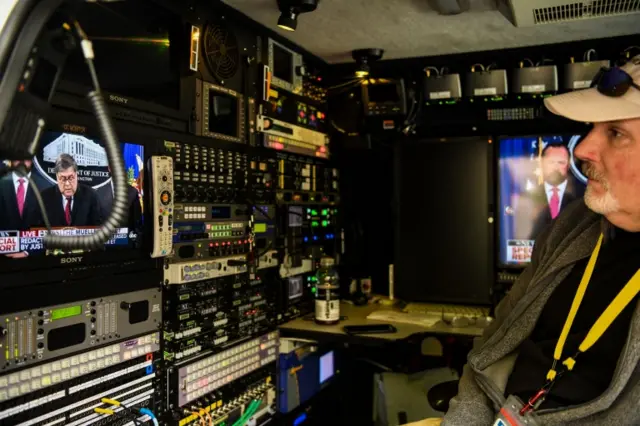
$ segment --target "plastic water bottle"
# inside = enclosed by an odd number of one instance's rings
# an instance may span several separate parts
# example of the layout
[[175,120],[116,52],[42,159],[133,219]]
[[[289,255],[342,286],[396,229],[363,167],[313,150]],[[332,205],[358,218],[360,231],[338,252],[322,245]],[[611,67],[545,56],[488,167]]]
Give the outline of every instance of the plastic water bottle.
[[340,319],[340,312],[339,277],[337,272],[334,268],[335,262],[333,258],[327,257],[323,257],[320,262],[320,268],[316,274],[317,280],[315,298],[315,321],[319,324],[328,325],[337,324]]

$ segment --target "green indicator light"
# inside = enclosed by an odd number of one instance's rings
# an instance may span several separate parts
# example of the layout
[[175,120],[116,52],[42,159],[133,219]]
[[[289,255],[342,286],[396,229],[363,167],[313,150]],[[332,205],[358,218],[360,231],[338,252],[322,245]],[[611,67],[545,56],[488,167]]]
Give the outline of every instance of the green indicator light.
[[323,222],[322,220],[322,225],[323,227],[327,227],[328,225],[328,221],[324,220]]

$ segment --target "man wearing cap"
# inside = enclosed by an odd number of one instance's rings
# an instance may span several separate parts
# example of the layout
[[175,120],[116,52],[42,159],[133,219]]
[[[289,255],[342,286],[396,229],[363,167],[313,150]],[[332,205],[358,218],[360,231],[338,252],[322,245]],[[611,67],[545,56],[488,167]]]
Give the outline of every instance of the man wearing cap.
[[496,309],[494,322],[475,343],[459,384],[458,395],[452,399],[444,419],[427,419],[410,425],[476,426],[503,425],[640,425],[640,309],[638,302],[640,286],[640,55],[621,68],[604,69],[594,80],[594,87],[545,99],[546,107],[554,113],[577,121],[592,123],[591,130],[574,151],[588,180],[585,196],[563,209],[555,221],[537,238],[531,263]]

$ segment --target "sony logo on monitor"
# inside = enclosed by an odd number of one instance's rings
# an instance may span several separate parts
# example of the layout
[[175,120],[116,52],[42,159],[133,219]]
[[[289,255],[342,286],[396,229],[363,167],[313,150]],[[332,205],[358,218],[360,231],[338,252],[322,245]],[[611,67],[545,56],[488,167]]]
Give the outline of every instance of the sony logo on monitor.
[[70,264],[81,263],[83,258],[83,256],[77,256],[75,257],[71,257],[61,258],[60,261],[61,264]]
[[109,95],[109,99],[110,101],[122,104],[126,104],[128,103],[128,99],[124,97],[115,95]]

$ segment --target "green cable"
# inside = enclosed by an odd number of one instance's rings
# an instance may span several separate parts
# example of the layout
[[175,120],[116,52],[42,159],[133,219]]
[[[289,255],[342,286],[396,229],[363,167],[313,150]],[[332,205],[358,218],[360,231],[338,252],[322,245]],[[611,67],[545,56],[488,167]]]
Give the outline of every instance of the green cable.
[[250,410],[253,406],[254,404],[253,401],[245,411],[243,415],[237,420],[234,422],[232,426],[237,426],[244,425],[246,422],[248,417],[247,416],[250,412]]
[[237,426],[244,426],[249,419],[253,416],[259,407],[261,401],[257,400],[254,400],[249,406],[245,412],[245,414],[243,417],[243,421]]
[[232,426],[244,426],[244,425],[248,420],[257,410],[261,402],[261,400],[253,400],[244,413]]

